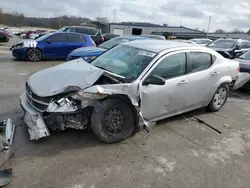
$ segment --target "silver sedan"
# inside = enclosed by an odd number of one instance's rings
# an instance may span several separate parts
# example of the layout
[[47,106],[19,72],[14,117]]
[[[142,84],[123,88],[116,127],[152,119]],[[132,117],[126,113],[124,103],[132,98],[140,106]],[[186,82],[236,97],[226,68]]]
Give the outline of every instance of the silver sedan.
[[151,127],[156,121],[206,106],[209,111],[217,111],[221,109],[225,103],[229,94],[229,86],[237,77],[239,66],[239,62],[223,58],[221,55],[211,49],[184,43],[171,41],[147,40],[142,40],[125,43],[117,46],[106,52],[94,60],[89,64],[82,59],[78,59],[64,63],[60,65],[40,71],[32,75],[28,80],[26,84],[26,90],[20,97],[21,101],[21,105],[25,112],[24,119],[28,127],[31,139],[37,139],[51,135],[49,131],[59,130],[63,130],[67,128],[84,129],[91,128],[97,137],[101,140],[108,143],[121,141],[129,137],[141,122],[147,127]]

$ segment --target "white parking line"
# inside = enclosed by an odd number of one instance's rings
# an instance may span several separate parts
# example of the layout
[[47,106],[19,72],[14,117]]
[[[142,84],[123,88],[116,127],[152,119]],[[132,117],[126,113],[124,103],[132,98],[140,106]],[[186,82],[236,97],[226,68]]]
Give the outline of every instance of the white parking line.
[[8,46],[1,46],[0,44],[0,49],[8,49],[9,51],[10,47]]

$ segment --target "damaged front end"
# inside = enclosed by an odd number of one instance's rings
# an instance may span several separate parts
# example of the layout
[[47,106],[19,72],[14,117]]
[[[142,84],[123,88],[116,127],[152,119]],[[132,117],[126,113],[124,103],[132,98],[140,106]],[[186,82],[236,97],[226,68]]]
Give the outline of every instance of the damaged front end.
[[134,115],[139,118],[139,122],[136,121],[135,125],[138,126],[144,125],[150,128],[153,124],[142,117],[141,113],[140,104],[139,87],[138,83],[126,83],[121,76],[109,72],[94,66],[81,60],[74,60],[46,70],[36,73],[30,77],[26,85],[25,92],[20,97],[20,102],[24,112],[24,120],[27,125],[31,140],[37,140],[50,135],[50,131],[61,131],[70,128],[81,130],[90,128],[91,120],[93,113],[101,109],[100,103],[102,99],[109,97],[120,97],[127,101],[133,110]]
[[35,94],[32,93],[32,97],[30,94],[27,94],[27,89],[26,92],[21,95],[20,98],[21,105],[24,110],[24,120],[27,125],[31,140],[37,140],[41,138],[46,137],[50,135],[50,131],[61,131],[67,129],[65,128],[70,128],[82,130],[88,128],[89,121],[93,108],[91,105],[96,99],[92,98],[86,99],[88,98],[77,98],[78,93],[71,94],[58,99],[58,96],[52,97],[49,103],[42,102],[42,101],[35,98]]

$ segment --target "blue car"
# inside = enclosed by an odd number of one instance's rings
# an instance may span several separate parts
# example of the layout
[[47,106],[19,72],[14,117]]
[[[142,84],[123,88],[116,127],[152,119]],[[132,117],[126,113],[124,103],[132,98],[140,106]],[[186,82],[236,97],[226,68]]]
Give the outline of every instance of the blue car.
[[79,48],[72,51],[68,56],[66,60],[66,61],[70,61],[75,59],[82,58],[86,61],[89,62],[96,58],[96,57],[100,55],[109,49],[115,46],[125,42],[137,40],[144,40],[149,38],[143,37],[132,36],[130,37],[117,37],[112,39],[108,41],[103,43],[97,47],[93,47]]
[[76,33],[54,32],[56,33],[50,33],[46,35],[42,36],[35,40],[29,40],[18,43],[12,46],[11,51],[12,49],[12,55],[18,59],[34,61],[39,61],[43,59],[63,59],[65,60],[70,52],[75,49],[82,47],[92,46],[96,46],[94,42],[89,35],[88,35],[77,33]]

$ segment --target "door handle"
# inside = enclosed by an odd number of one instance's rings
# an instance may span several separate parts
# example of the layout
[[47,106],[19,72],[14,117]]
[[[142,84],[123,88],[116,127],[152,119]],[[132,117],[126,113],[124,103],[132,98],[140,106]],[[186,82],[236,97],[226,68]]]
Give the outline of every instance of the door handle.
[[189,82],[186,80],[182,80],[177,84],[179,85],[183,84],[187,84]]
[[219,75],[217,74],[221,73],[216,71],[211,74],[213,75]]

